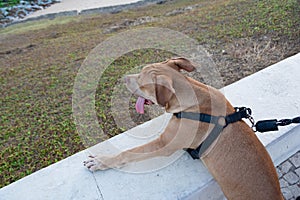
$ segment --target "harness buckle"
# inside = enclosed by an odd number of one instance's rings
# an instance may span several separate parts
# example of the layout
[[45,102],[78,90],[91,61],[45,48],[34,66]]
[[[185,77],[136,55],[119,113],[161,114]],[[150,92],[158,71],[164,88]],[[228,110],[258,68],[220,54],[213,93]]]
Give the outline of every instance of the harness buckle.
[[217,117],[217,121],[214,123],[225,128],[228,124],[226,120],[226,117],[222,116],[218,116],[220,117]]

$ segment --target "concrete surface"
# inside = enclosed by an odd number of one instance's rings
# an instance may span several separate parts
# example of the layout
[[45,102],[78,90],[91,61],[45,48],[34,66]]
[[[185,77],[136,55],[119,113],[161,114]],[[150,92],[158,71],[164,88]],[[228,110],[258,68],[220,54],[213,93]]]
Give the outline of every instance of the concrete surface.
[[298,196],[300,199],[300,151],[299,151],[293,155],[292,156],[277,167],[278,177],[279,175],[279,181],[281,186],[281,190],[286,200],[295,200]]
[[83,10],[93,9],[96,8],[114,6],[118,5],[134,3],[142,0],[93,0],[63,0],[59,3],[53,4],[53,5],[43,10],[40,10],[31,14],[24,18],[26,19],[35,17],[43,15],[47,15],[49,14],[63,12],[72,11],[76,11],[80,12]]
[[[99,151],[109,153],[115,153],[119,151],[143,144],[156,138],[162,131],[170,116],[166,114],[100,144],[72,156],[22,179],[0,190],[0,200],[13,200],[22,199],[27,200],[44,199],[72,199],[89,200],[93,199],[118,200],[127,200],[132,199],[147,200],[158,199],[162,200],[185,199],[191,200],[196,199],[225,199],[221,191],[201,162],[197,160],[192,160],[184,151],[179,151],[170,157],[164,158],[156,158],[132,164],[119,170],[115,169],[91,173],[84,168],[82,163],[91,152]],[[227,98],[236,106],[247,106],[252,108],[255,119],[292,117],[300,115],[300,78],[300,53],[222,89]],[[300,150],[300,126],[293,125],[281,128],[278,132],[271,132],[262,134],[258,133],[260,140],[265,144],[275,164],[279,164]],[[136,137],[142,133],[144,137]]]

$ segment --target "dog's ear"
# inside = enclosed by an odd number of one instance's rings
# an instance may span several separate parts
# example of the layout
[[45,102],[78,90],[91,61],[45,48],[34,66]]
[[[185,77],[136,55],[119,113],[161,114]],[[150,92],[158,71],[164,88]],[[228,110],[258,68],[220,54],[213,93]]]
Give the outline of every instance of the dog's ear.
[[180,57],[178,58],[173,58],[166,61],[164,63],[176,70],[179,71],[181,70],[179,69],[182,69],[188,72],[191,72],[195,70],[195,67],[188,59]]
[[157,76],[156,77],[156,81],[155,85],[156,93],[156,99],[158,104],[165,107],[166,105],[170,100],[175,93],[175,89],[173,88],[173,84],[172,80],[168,77],[164,75],[159,75]]

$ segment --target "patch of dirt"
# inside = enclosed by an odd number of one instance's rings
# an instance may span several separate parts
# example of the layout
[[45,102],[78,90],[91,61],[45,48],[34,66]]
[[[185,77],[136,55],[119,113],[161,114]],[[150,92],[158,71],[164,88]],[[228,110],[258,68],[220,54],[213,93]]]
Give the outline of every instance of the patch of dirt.
[[165,16],[173,16],[187,13],[191,11],[196,8],[203,6],[203,4],[197,4],[189,6],[183,8],[179,8],[166,13]]
[[286,58],[296,54],[299,52],[299,45],[296,44],[300,42],[300,39],[296,39],[296,41],[292,41],[288,38],[279,40],[273,40],[271,36],[263,36],[259,38],[255,37],[251,38],[238,38],[227,44],[223,44],[217,47],[211,47],[208,49],[222,76],[223,77],[224,85],[230,84],[261,70]]
[[132,27],[137,26],[144,24],[145,24],[156,21],[157,19],[153,17],[149,16],[145,16],[133,20],[127,19],[123,20],[121,23],[115,24],[107,28],[102,32],[106,34],[109,33],[111,33],[119,31],[123,29]]
[[7,55],[11,54],[14,55],[24,53],[24,52],[32,50],[34,48],[35,48],[36,45],[34,44],[31,44],[27,45],[27,46],[14,49],[3,51],[5,52],[0,52],[0,58],[1,56],[2,55]]

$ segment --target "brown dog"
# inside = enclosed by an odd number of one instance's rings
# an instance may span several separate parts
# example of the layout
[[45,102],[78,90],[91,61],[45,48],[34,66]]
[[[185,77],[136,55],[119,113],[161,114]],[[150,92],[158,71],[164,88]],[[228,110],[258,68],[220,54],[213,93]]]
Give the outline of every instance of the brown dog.
[[[201,158],[204,163],[221,187],[226,197],[231,200],[283,200],[276,171],[269,155],[252,130],[247,124],[242,121],[238,121],[229,125],[223,129],[220,135],[217,139],[204,153]],[[196,69],[191,62],[184,58],[175,58],[162,63],[156,63],[144,67],[140,74],[126,76],[127,87],[131,92],[139,97],[136,106],[136,110],[140,113],[144,113],[144,104],[156,103],[164,107],[168,113],[177,113],[182,111],[208,114],[216,116],[225,116],[235,112],[234,108],[218,90],[198,82],[191,78],[185,76],[179,71],[182,69],[190,72]],[[97,155],[84,163],[91,171],[123,166],[129,162],[142,160],[157,156],[167,156],[181,149],[191,148],[195,149],[199,146],[211,131],[214,125],[188,119],[179,119],[173,116],[166,128],[159,138],[145,145],[123,152],[116,156],[108,157]]]

